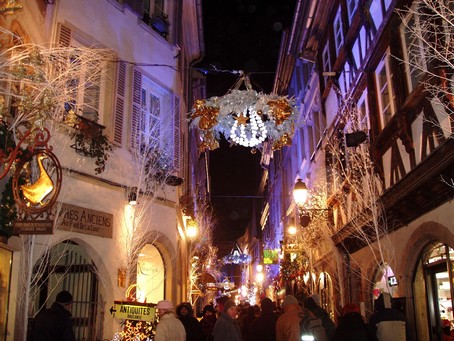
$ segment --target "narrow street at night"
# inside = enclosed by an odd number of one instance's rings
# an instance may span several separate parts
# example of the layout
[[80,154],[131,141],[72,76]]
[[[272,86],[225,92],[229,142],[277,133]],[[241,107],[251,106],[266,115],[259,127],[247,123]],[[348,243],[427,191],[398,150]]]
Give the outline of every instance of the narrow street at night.
[[0,0],[0,341],[347,341],[454,341],[454,123],[454,1],[443,0]]

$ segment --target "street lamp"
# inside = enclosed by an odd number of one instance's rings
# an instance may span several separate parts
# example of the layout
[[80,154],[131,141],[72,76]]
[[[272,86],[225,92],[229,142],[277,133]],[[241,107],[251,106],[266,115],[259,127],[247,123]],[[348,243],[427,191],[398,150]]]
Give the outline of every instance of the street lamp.
[[287,230],[290,235],[295,235],[297,232],[297,228],[293,225],[292,225],[288,227],[288,230]]
[[323,218],[327,219],[327,214],[330,208],[313,208],[309,209],[304,207],[308,197],[308,189],[305,183],[299,178],[294,187],[293,191],[293,195],[295,203],[298,209],[299,215],[300,225],[303,227],[307,227],[314,218]]
[[187,221],[186,232],[186,236],[190,239],[194,239],[198,234],[198,229],[197,224],[195,220],[190,219]]
[[308,189],[305,183],[305,182],[300,181],[302,180],[300,178],[296,183],[293,190],[293,195],[295,203],[299,206],[303,206],[306,203],[308,195]]

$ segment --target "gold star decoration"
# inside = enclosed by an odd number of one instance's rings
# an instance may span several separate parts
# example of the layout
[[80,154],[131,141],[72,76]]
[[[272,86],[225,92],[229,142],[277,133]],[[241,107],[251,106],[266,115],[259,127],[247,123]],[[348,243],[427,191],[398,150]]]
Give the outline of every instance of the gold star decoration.
[[247,123],[248,118],[246,115],[245,117],[243,113],[242,112],[239,116],[235,117],[234,117],[236,121],[237,119],[238,124],[244,125],[244,127]]

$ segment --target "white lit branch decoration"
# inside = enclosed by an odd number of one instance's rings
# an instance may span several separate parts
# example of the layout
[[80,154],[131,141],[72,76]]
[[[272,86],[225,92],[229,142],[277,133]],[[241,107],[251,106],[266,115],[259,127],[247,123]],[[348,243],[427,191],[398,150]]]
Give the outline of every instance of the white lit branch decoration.
[[[200,150],[213,150],[219,147],[219,141],[222,135],[232,144],[236,144],[247,147],[258,148],[266,141],[270,142],[275,150],[291,144],[291,140],[294,130],[294,120],[298,112],[293,99],[272,94],[262,94],[253,90],[247,75],[242,75],[233,88],[226,95],[219,97],[212,97],[206,100],[197,100],[190,113],[191,123],[190,127],[199,130],[201,138],[199,145]],[[246,90],[239,90],[239,87],[244,83]]]

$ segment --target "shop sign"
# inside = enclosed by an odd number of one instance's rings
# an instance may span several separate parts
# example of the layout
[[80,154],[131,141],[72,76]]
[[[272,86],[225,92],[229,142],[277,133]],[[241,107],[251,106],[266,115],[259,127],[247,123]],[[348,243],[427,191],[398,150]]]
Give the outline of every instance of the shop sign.
[[31,234],[35,235],[42,234],[53,234],[53,230],[54,220],[16,220],[13,224],[13,234],[24,235]]
[[111,307],[110,312],[113,317],[118,319],[133,320],[144,321],[149,322],[153,322],[155,318],[155,311],[156,313],[155,305],[150,303],[127,302],[121,301],[114,301],[114,305]]
[[388,285],[391,286],[396,286],[398,285],[398,281],[396,277],[394,276],[389,276],[388,279]]
[[60,216],[57,226],[59,229],[93,235],[106,238],[112,238],[113,234],[113,215],[108,213],[93,210],[77,206],[62,203],[61,207]]
[[264,253],[263,262],[265,264],[278,264],[279,257],[278,256],[278,251],[273,249],[266,249],[262,252]]

